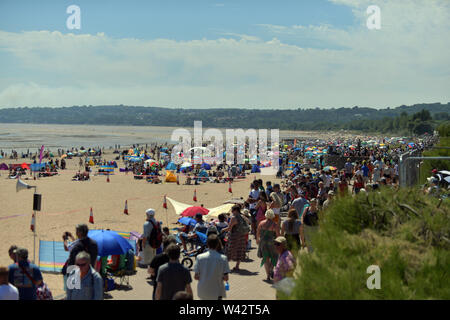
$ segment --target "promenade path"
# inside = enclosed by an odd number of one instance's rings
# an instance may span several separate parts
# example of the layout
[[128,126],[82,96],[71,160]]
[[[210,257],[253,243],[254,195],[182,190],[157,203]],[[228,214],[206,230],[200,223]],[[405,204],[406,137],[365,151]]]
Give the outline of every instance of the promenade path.
[[[267,282],[264,267],[260,267],[261,259],[257,257],[257,247],[254,237],[250,235],[252,243],[252,247],[249,252],[249,259],[240,263],[240,271],[231,273],[229,280],[230,290],[228,291],[226,300],[271,300],[275,299],[275,290],[272,286],[272,282]],[[131,290],[125,288],[108,292],[109,298],[116,300],[152,300],[153,287],[148,279],[147,269],[137,268],[137,274],[129,278]],[[193,281],[191,284],[195,300],[198,300],[197,291],[197,280],[194,279],[194,272],[190,271]],[[230,269],[234,267],[235,262],[230,262]]]

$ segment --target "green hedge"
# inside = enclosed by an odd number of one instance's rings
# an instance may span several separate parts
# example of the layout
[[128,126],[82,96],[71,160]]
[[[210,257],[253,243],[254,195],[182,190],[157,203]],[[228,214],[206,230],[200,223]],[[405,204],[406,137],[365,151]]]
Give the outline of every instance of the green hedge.
[[[385,189],[380,192],[360,193],[356,198],[350,197],[338,199],[322,214],[319,232],[312,238],[313,253],[299,254],[298,259],[296,286],[289,297],[281,295],[282,298],[293,299],[450,299],[450,207],[447,200],[437,208],[439,200],[425,195],[418,191],[409,189],[399,190]],[[367,289],[366,282],[370,274],[365,272],[370,265],[378,265],[381,270],[381,289]]]

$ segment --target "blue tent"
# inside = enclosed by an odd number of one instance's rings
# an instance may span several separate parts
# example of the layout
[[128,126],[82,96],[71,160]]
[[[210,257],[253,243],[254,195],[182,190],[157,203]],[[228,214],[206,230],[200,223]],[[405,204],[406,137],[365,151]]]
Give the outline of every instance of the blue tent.
[[260,173],[261,171],[259,167],[257,166],[259,165],[254,164],[252,168],[251,173]]
[[211,165],[209,165],[209,164],[204,162],[201,166],[202,169],[211,170]]
[[30,167],[31,171],[35,172],[40,171],[43,167],[44,169],[47,163],[46,162],[44,163],[40,163],[42,164],[36,163],[34,163],[30,165]]
[[198,176],[203,177],[208,177],[209,176],[207,172],[205,170],[201,170],[199,174],[198,175]]
[[173,162],[169,162],[165,169],[168,170],[176,170],[177,168],[177,167]]

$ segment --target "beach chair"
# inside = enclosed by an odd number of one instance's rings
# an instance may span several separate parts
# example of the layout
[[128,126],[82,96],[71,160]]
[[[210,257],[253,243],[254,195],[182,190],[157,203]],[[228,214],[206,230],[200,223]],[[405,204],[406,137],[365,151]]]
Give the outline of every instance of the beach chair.
[[134,274],[134,272],[126,269],[127,263],[126,254],[123,254],[119,256],[119,263],[117,267],[115,270],[109,266],[106,267],[107,275],[107,276],[111,276],[116,282],[117,279],[120,286],[126,285],[129,286],[129,276]]

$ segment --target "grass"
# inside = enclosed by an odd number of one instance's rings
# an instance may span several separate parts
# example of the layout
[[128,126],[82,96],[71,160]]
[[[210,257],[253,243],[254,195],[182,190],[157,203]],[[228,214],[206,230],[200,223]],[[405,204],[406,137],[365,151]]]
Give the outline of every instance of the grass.
[[[311,243],[315,252],[308,254],[299,254],[298,259],[296,285],[291,295],[281,297],[290,299],[450,299],[450,207],[448,202],[444,202],[437,209],[438,199],[427,196],[416,190],[404,189],[397,191],[387,188],[380,191],[367,194],[361,193],[356,198],[348,197],[338,199],[322,214],[319,232],[312,239]],[[381,289],[369,290],[365,284],[370,275],[366,271],[370,265],[378,265],[381,270]]]

